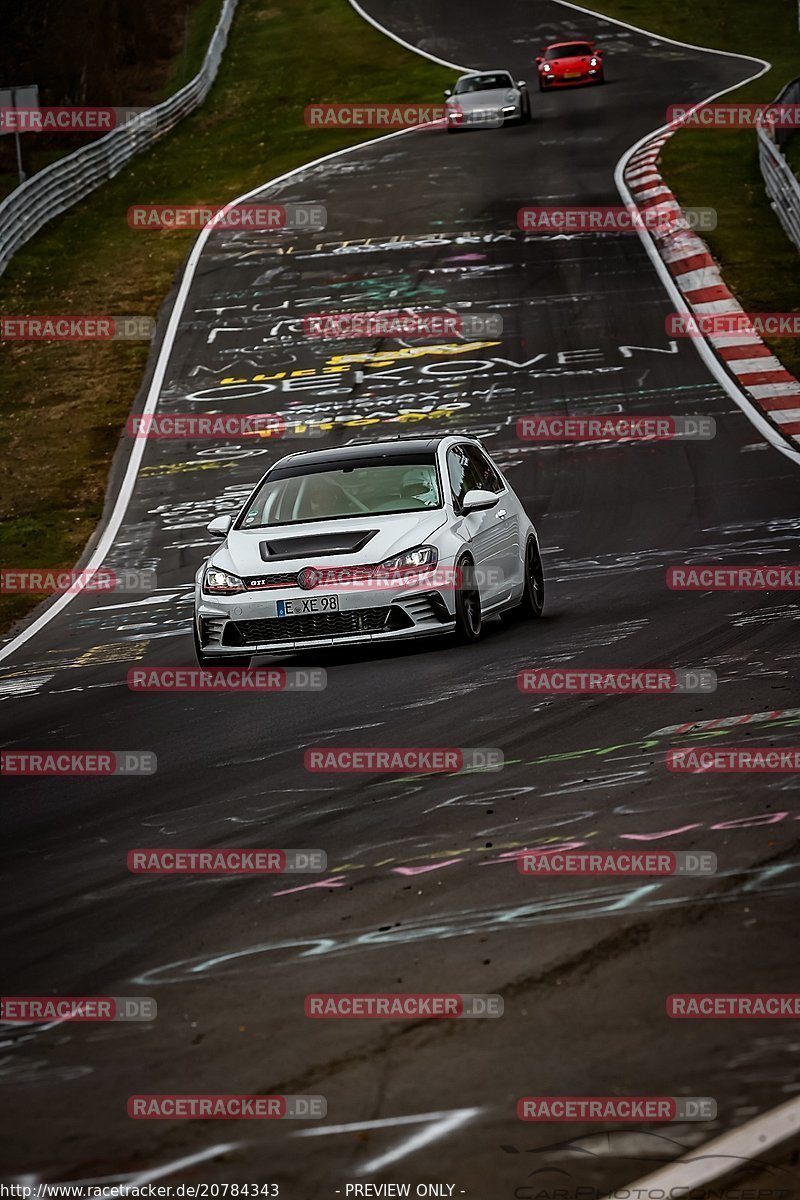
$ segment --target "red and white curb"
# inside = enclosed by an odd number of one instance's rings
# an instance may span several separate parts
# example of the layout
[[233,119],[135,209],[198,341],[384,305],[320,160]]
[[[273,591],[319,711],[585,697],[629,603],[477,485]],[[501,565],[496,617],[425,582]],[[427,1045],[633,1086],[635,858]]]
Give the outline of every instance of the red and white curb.
[[[744,314],[744,310],[724,283],[719,269],[703,240],[682,221],[682,211],[669,187],[665,185],[658,169],[659,154],[672,132],[661,132],[632,153],[623,171],[624,180],[638,209],[655,210],[666,219],[650,232],[660,256],[692,315]],[[800,443],[800,382],[788,372],[756,332],[721,336],[710,334],[704,339],[750,401],[795,449]]]

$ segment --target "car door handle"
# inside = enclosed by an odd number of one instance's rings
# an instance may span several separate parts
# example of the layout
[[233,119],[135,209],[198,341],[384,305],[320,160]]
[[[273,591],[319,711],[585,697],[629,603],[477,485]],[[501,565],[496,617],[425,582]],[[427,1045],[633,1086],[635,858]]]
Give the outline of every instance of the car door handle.
[[501,508],[496,514],[496,519],[501,519],[507,516],[507,511]]

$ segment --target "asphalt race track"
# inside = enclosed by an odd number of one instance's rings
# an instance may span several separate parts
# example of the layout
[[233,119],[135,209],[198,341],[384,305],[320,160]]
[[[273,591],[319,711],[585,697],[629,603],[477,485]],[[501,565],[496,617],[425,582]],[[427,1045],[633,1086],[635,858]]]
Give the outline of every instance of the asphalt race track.
[[[529,126],[448,135],[438,128],[383,139],[267,188],[263,198],[324,203],[329,221],[323,234],[214,233],[202,255],[170,359],[161,412],[280,412],[290,424],[286,438],[223,442],[152,441],[107,567],[157,570],[154,596],[80,596],[0,666],[5,748],[152,750],[159,770],[146,778],[5,780],[2,901],[4,990],[16,994],[154,996],[159,1016],[153,1023],[4,1028],[0,1061],[9,1109],[1,1133],[6,1177],[51,1181],[129,1178],[199,1155],[198,1165],[165,1173],[166,1180],[276,1181],[287,1198],[334,1197],[349,1182],[452,1182],[464,1196],[532,1200],[538,1186],[618,1187],[787,1099],[796,1085],[800,1040],[791,1021],[670,1021],[664,1006],[670,993],[797,990],[800,804],[792,775],[678,775],[665,769],[664,751],[685,745],[794,745],[800,723],[793,693],[800,609],[790,593],[672,593],[665,570],[685,562],[784,563],[797,557],[798,468],[767,444],[706,370],[690,341],[666,336],[669,301],[636,234],[523,235],[516,223],[522,204],[619,204],[613,167],[632,142],[663,123],[666,104],[705,97],[755,73],[753,63],[669,45],[552,2],[369,1],[369,14],[427,52],[473,67],[506,67],[529,80],[535,118]],[[190,622],[193,572],[213,547],[206,522],[237,507],[266,466],[288,450],[445,429],[480,434],[539,525],[549,594],[541,622],[512,626],[490,621],[478,646],[427,645],[304,655],[290,665],[326,668],[326,691],[264,695],[133,694],[125,681],[130,666],[193,665]],[[369,309],[407,304],[501,313],[505,332],[474,345],[321,343],[305,338],[298,317],[328,308]],[[125,861],[135,846],[321,847],[329,856],[326,874],[293,879],[133,877]],[[529,845],[714,851],[720,870],[714,878],[532,879],[518,874],[514,853]],[[527,1094],[714,1096],[717,1121],[637,1127],[523,1125],[515,1116],[517,1098]],[[718,432],[712,441],[554,445],[519,441],[516,419],[535,412],[712,415]],[[453,1022],[308,1021],[302,999],[313,992],[489,992],[504,996],[503,1019]],[[133,1122],[125,1112],[130,1093],[320,1093],[328,1099],[326,1122]],[[720,680],[715,694],[587,697],[520,694],[516,675],[525,665],[710,668]],[[505,770],[438,776],[312,775],[303,768],[308,746],[497,746],[506,756]],[[607,85],[540,96],[531,63],[540,46],[561,36],[594,36],[607,52]],[[744,727],[670,735],[668,726],[769,713]],[[390,351],[395,357],[337,364],[334,355]]]

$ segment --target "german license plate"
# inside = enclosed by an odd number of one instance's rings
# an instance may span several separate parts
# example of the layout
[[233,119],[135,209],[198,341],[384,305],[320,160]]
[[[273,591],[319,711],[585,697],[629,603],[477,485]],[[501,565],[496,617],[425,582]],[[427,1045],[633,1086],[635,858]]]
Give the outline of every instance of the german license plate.
[[335,611],[339,611],[339,598],[336,594],[331,596],[306,597],[295,599],[277,600],[276,605],[277,617],[284,617],[297,616]]
[[564,72],[564,79],[575,79],[581,77],[581,72]]

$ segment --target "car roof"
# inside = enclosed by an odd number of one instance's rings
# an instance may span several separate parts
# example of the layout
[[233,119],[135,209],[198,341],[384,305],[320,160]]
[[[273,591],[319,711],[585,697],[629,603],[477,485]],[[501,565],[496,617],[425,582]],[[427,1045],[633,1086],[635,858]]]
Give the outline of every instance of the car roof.
[[451,434],[443,434],[426,437],[409,437],[362,442],[318,450],[296,452],[281,459],[275,466],[293,464],[321,465],[331,461],[356,460],[378,456],[388,458],[408,456],[416,450],[427,453],[434,453],[438,447]]
[[505,68],[498,68],[486,70],[466,72],[457,78],[462,79],[480,77],[488,75],[503,74],[511,76],[511,72]]

